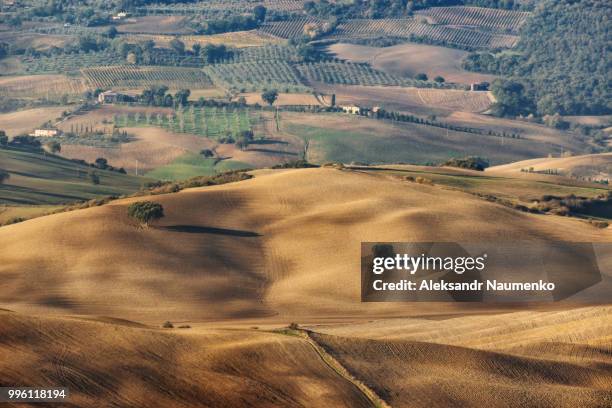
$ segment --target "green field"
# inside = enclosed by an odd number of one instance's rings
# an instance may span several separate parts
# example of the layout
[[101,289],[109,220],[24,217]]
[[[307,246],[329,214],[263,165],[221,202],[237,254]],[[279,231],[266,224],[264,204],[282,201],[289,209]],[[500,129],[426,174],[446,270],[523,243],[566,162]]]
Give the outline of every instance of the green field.
[[[308,160],[314,163],[337,162],[349,163],[353,162],[370,163],[422,163],[447,160],[447,158],[466,155],[461,148],[454,149],[444,146],[428,145],[420,143],[400,133],[366,133],[362,131],[351,131],[331,129],[291,123],[286,123],[282,126],[287,132],[297,136],[308,142]],[[436,132],[437,129],[425,129],[421,133]]]
[[[102,196],[130,194],[138,190],[146,179],[109,171],[91,168],[57,156],[46,155],[33,151],[12,148],[0,149],[0,166],[10,173],[10,177],[5,183],[0,185],[0,204],[17,205],[55,205],[90,199]],[[93,170],[99,177],[100,183],[96,185],[91,182],[90,174]]]
[[170,164],[161,167],[146,173],[146,177],[163,180],[181,180],[199,176],[210,176],[220,172],[231,170],[252,168],[251,165],[237,161],[225,160],[219,161],[213,158],[205,158],[201,155],[194,153],[188,153],[175,160]]
[[210,107],[197,108],[192,106],[191,108],[181,109],[176,110],[173,115],[159,114],[146,115],[144,114],[129,114],[115,115],[114,122],[117,127],[158,126],[179,133],[190,133],[206,137],[215,138],[225,136],[228,132],[234,135],[238,135],[241,131],[252,130],[254,125],[257,120],[248,108]]

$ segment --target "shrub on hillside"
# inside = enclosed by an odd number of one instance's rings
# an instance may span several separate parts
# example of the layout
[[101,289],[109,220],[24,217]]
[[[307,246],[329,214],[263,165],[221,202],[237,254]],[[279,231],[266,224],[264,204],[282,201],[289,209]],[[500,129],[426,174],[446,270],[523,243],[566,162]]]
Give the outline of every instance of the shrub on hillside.
[[308,162],[305,160],[296,160],[294,161],[287,162],[280,164],[278,164],[272,167],[274,169],[297,168],[315,168],[320,166],[313,164],[312,164]]
[[483,158],[477,157],[467,157],[460,159],[454,158],[449,160],[443,164],[445,166],[463,168],[480,171],[484,171],[485,168],[489,167],[489,162]]
[[0,184],[2,184],[7,180],[10,178],[10,173],[2,169],[0,169]]
[[149,201],[140,201],[130,204],[128,207],[128,216],[131,218],[136,220],[142,224],[148,226],[150,222],[164,217],[164,212],[163,207],[161,204]]

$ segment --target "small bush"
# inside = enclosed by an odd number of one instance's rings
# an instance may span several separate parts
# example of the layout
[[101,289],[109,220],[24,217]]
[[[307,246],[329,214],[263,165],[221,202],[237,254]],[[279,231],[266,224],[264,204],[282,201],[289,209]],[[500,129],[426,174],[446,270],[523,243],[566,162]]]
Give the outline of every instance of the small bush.
[[552,214],[562,216],[567,216],[570,214],[570,210],[569,208],[564,206],[560,206],[560,207],[553,208],[548,211]]
[[289,324],[288,328],[292,330],[297,330],[299,329],[299,325],[295,322],[293,322]]
[[312,164],[308,162],[305,160],[296,160],[294,161],[287,162],[280,164],[276,165],[271,168],[276,169],[297,168],[316,168],[320,166],[313,164]]
[[148,226],[150,222],[164,217],[164,212],[163,208],[161,204],[149,201],[140,201],[130,204],[128,207],[128,215],[129,217],[138,221],[142,224]]
[[174,328],[174,325],[169,321],[167,321],[163,323],[162,327],[165,328]]
[[27,220],[26,218],[20,217],[12,217],[0,225],[9,225],[19,223]]
[[434,184],[432,180],[430,179],[419,176],[414,180],[419,184],[429,185],[433,185]]
[[609,225],[609,223],[604,221],[589,219],[589,223],[597,228],[603,229],[608,227]]

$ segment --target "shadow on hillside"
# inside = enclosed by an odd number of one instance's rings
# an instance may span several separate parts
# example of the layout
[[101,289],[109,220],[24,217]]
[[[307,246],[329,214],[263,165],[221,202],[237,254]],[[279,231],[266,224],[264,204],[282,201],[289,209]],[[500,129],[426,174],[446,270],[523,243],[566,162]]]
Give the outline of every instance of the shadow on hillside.
[[253,152],[257,152],[273,154],[282,155],[298,156],[298,153],[286,151],[282,151],[269,149],[261,148],[249,148],[245,151]]
[[290,144],[286,141],[279,140],[275,139],[261,139],[257,140],[254,140],[249,142],[250,145],[259,145],[276,144],[281,144],[286,145]]
[[163,229],[176,232],[188,233],[209,234],[225,235],[229,236],[246,237],[258,237],[262,235],[256,232],[241,230],[237,230],[221,228],[209,227],[205,227],[189,225],[175,225],[171,226],[159,227]]

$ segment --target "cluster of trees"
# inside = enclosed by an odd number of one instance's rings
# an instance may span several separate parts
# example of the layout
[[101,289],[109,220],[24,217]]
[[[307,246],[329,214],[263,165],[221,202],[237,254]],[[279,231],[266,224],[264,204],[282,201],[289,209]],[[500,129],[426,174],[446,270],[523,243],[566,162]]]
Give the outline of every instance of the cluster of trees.
[[464,67],[472,70],[503,75],[509,78],[493,84],[492,90],[499,102],[496,111],[499,115],[514,116],[527,114],[542,115],[559,113],[563,115],[596,114],[612,114],[612,97],[609,84],[609,57],[606,51],[609,47],[609,23],[610,9],[609,2],[602,0],[547,0],[535,10],[523,29],[516,53],[502,52],[498,53],[484,52],[470,55],[464,62]]
[[262,93],[261,96],[262,100],[272,106],[276,100],[278,96],[278,91],[275,89],[271,89],[273,90],[268,90]]
[[167,65],[169,61],[178,64],[181,59],[190,58],[200,64],[213,63],[232,57],[234,52],[223,44],[207,44],[203,47],[199,44],[194,44],[191,49],[187,49],[186,45],[180,39],[176,38],[170,42],[170,48],[156,48],[154,41],[148,40],[140,44],[129,44],[122,41],[116,48],[117,52],[119,53],[131,63],[135,64],[152,65]]
[[163,106],[170,107],[179,106],[185,106],[189,104],[188,99],[191,92],[187,89],[178,90],[174,95],[167,93],[169,88],[166,86],[153,86],[144,90],[138,98],[141,103],[152,106]]
[[214,34],[238,31],[251,30],[256,28],[265,21],[267,10],[263,5],[257,5],[253,10],[252,15],[233,15],[226,19],[208,20],[201,23],[196,27],[196,31],[200,34]]
[[20,27],[23,21],[39,20],[46,19],[53,19],[60,22],[83,25],[84,26],[101,26],[109,23],[111,14],[112,2],[100,0],[88,0],[84,1],[68,0],[48,0],[33,3],[27,7],[20,5],[16,8],[14,13],[7,13],[1,22],[7,23],[14,27]]
[[445,166],[462,168],[480,171],[484,171],[489,165],[488,160],[474,156],[463,158],[453,158],[447,161],[443,165]]

